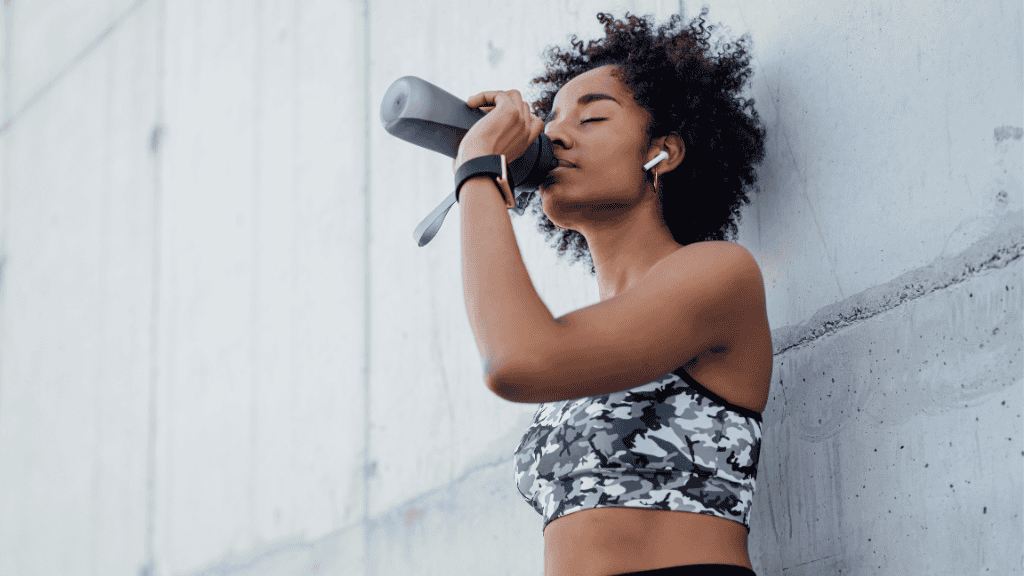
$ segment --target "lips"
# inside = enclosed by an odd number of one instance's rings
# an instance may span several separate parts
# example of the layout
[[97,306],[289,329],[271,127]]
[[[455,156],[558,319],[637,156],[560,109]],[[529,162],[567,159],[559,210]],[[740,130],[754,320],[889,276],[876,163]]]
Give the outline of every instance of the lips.
[[567,160],[559,158],[555,158],[558,162],[556,167],[576,168],[576,165],[572,163]]

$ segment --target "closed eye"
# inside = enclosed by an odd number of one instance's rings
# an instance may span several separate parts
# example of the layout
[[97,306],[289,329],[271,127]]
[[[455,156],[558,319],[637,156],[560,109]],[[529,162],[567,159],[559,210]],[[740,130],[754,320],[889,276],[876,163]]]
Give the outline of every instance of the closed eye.
[[589,122],[603,120],[608,119],[606,118],[589,118],[591,119],[586,119],[581,121],[581,124]]

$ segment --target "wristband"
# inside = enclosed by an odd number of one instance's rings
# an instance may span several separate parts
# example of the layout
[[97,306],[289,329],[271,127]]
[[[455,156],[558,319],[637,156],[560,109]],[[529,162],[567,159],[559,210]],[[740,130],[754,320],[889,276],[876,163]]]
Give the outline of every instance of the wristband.
[[513,208],[517,205],[512,191],[513,185],[509,180],[508,176],[506,156],[502,155],[488,155],[474,158],[463,163],[455,173],[455,189],[456,201],[458,201],[461,187],[468,179],[481,175],[492,176],[502,196],[507,208]]

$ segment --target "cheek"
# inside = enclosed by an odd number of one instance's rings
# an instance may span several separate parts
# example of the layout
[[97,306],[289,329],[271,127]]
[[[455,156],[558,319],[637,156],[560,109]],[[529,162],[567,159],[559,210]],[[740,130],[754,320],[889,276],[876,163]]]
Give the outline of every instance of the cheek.
[[605,162],[599,163],[599,169],[601,174],[610,181],[613,181],[620,185],[630,183],[642,177],[642,166],[633,166],[634,163],[621,157],[616,158],[609,158]]
[[619,146],[597,155],[593,159],[593,165],[602,171],[609,174],[633,175],[642,171],[643,163],[633,147],[626,146]]

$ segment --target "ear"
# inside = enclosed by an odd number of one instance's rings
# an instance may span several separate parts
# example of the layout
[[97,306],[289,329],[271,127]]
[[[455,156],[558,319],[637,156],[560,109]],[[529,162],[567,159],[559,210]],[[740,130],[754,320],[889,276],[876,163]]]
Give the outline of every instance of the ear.
[[648,152],[648,160],[655,158],[659,153],[663,151],[668,153],[668,158],[657,163],[651,170],[657,170],[660,175],[669,172],[677,167],[681,163],[685,156],[685,143],[677,133],[674,132],[666,136],[654,139]]

